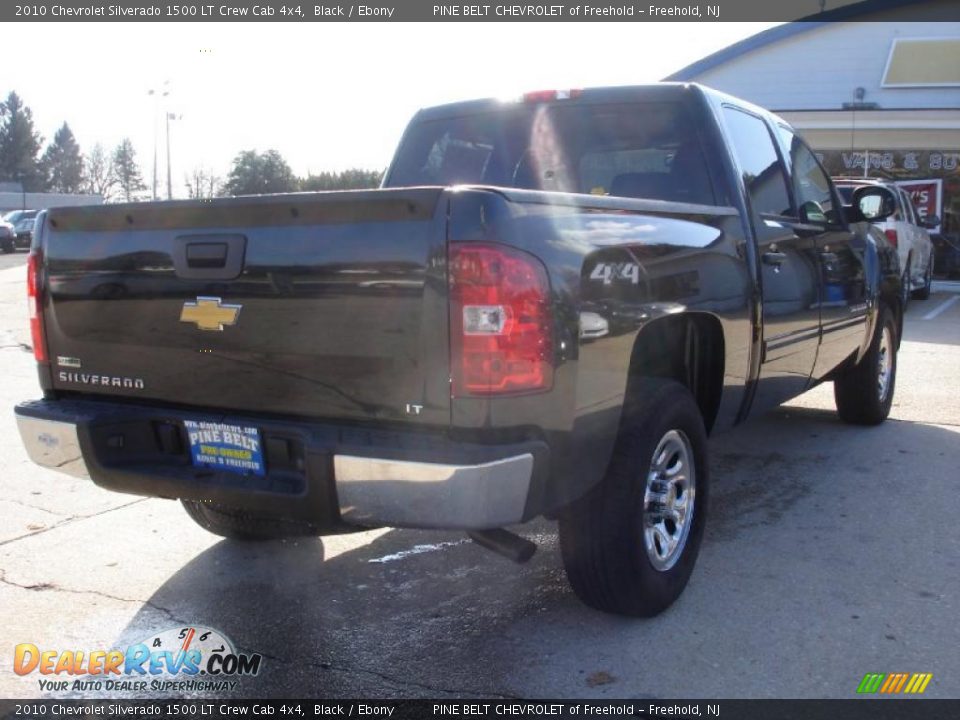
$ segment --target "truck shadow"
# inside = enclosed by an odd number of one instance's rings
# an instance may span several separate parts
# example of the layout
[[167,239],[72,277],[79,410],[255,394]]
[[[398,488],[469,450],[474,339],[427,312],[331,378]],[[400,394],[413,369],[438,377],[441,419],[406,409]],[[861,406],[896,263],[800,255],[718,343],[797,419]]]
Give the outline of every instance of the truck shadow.
[[[475,546],[456,533],[388,530],[355,539],[366,543],[305,539],[256,544],[221,541],[196,557],[160,586],[125,630],[119,646],[172,626],[204,625],[222,631],[241,651],[263,653],[262,673],[244,679],[230,695],[242,697],[469,697],[473,696],[650,697],[650,687],[665,696],[681,693],[685,664],[694,652],[713,669],[696,688],[705,695],[729,693],[738,674],[773,651],[782,663],[815,652],[809,629],[858,642],[856,618],[882,613],[897,603],[911,609],[938,596],[937,584],[909,560],[928,551],[938,524],[926,516],[940,508],[949,521],[949,472],[958,435],[933,426],[893,421],[873,429],[843,425],[833,412],[785,406],[713,441],[713,491],[706,540],[690,586],[675,606],[656,619],[645,621],[606,616],[581,606],[565,582],[553,523],[537,521],[522,530],[542,546],[532,562],[518,567]],[[797,686],[794,673],[765,678],[762,694],[824,695],[830,688]],[[892,506],[906,519],[926,514],[911,535],[893,531],[889,525]],[[888,568],[903,560],[901,584],[891,590]],[[903,468],[914,463],[916,453],[924,458],[905,485]],[[885,603],[872,605],[873,589],[887,584]],[[740,617],[747,601],[750,620],[717,622],[718,617]],[[164,609],[167,627],[156,627],[158,607]],[[886,616],[887,629],[899,621]],[[743,650],[733,659],[729,647]]]

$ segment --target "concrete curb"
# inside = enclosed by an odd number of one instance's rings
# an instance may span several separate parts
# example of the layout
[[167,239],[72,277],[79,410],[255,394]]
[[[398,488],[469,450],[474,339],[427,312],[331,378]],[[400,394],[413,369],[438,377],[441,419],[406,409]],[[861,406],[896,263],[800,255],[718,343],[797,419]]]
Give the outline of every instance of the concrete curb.
[[949,281],[944,280],[940,281],[933,281],[931,288],[933,292],[937,292],[960,293],[960,281]]

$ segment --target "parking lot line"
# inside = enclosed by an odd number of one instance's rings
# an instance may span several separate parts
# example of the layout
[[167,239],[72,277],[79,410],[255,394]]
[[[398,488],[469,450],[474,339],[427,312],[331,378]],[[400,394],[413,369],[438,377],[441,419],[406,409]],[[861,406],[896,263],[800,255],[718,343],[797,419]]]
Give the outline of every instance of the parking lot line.
[[945,311],[960,299],[960,295],[955,295],[946,300],[927,314],[923,316],[922,320],[932,320]]

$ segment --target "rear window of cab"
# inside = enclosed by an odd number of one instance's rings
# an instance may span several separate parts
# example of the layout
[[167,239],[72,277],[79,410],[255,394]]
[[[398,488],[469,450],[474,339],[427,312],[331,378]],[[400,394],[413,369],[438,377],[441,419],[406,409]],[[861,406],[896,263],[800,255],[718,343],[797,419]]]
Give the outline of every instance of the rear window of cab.
[[385,186],[481,184],[528,189],[667,200],[711,205],[716,203],[703,153],[693,123],[680,103],[571,104],[510,105],[501,110],[418,122],[406,133]]

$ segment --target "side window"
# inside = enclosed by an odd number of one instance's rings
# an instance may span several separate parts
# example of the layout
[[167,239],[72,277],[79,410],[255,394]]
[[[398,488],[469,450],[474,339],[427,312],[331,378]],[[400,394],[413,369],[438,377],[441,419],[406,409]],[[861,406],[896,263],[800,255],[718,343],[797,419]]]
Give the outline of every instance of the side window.
[[735,108],[726,106],[723,110],[734,153],[743,175],[743,180],[755,212],[779,215],[788,215],[792,211],[784,173],[771,136],[765,122],[757,117]]
[[834,223],[839,220],[829,179],[821,167],[813,153],[804,142],[786,127],[779,126],[779,130],[790,151],[793,188],[798,210],[802,210],[807,220]]

